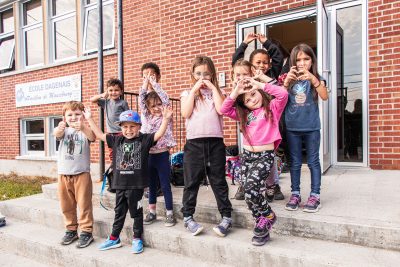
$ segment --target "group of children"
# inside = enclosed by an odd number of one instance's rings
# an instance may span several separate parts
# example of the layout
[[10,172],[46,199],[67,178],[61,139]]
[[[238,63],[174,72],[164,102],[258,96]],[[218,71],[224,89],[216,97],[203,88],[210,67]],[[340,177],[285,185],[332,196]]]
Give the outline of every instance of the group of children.
[[[241,183],[246,203],[255,221],[252,244],[259,246],[269,241],[269,232],[277,218],[268,203],[268,195],[264,194],[268,186],[279,186],[279,179],[270,175],[274,167],[275,153],[282,139],[279,127],[281,116],[285,110],[286,133],[291,161],[290,170],[292,186],[292,194],[286,206],[287,210],[297,210],[300,204],[300,171],[302,160],[302,142],[305,143],[308,165],[311,171],[312,191],[303,211],[316,212],[321,207],[320,202],[321,169],[318,155],[320,139],[320,121],[318,111],[318,96],[327,100],[326,84],[317,73],[315,54],[308,45],[300,44],[293,48],[289,58],[285,59],[279,47],[263,35],[249,34],[234,55],[232,71],[233,88],[229,95],[218,86],[217,74],[213,61],[207,56],[197,56],[194,60],[191,69],[192,88],[181,92],[181,115],[185,118],[186,134],[183,163],[184,174],[183,207],[184,226],[195,236],[204,230],[203,226],[194,220],[194,216],[199,188],[203,184],[211,185],[222,220],[213,229],[218,236],[225,237],[232,226],[232,205],[229,199],[229,190],[225,175],[225,146],[223,140],[223,115],[238,121],[244,138],[241,159]],[[159,84],[161,75],[159,67],[153,63],[145,63],[141,69],[143,83],[139,92],[139,104],[141,115],[129,109],[126,101],[122,100],[123,88],[119,80],[109,80],[106,93],[92,97],[91,101],[105,109],[108,134],[103,133],[93,120],[90,108],[85,108],[81,102],[67,102],[63,108],[63,121],[54,129],[54,134],[60,141],[58,166],[60,203],[65,219],[67,231],[61,242],[66,245],[78,239],[77,247],[87,247],[93,240],[92,185],[90,175],[90,143],[98,139],[104,141],[112,151],[111,156],[114,173],[111,186],[116,192],[115,218],[110,236],[98,247],[101,251],[121,246],[120,236],[128,209],[133,220],[132,253],[139,253],[143,251],[142,233],[144,224],[150,224],[156,220],[156,200],[158,179],[164,195],[166,211],[165,226],[173,226],[177,222],[173,213],[172,194],[169,179],[170,171],[169,150],[176,145],[173,135],[172,111],[169,107],[169,98]],[[267,50],[257,48],[250,56],[250,62],[242,59],[247,44],[255,39],[259,40]],[[144,219],[142,200],[145,187],[149,187],[149,211]],[[291,65],[289,72],[280,76],[284,62]],[[79,217],[80,237],[77,233],[78,225],[76,204],[80,211]],[[272,194],[281,192],[274,189]]]

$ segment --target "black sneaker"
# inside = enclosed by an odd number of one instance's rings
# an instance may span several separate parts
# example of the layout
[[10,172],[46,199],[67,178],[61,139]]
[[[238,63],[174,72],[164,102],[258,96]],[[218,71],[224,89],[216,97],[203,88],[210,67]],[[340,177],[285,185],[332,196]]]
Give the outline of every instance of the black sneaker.
[[264,245],[268,240],[269,242],[270,237],[269,232],[266,236],[262,237],[253,236],[252,240],[252,244],[256,246],[260,246]]
[[239,185],[237,192],[235,194],[234,199],[239,200],[243,200],[245,199],[244,188],[242,185]]
[[146,216],[144,220],[143,219],[143,224],[146,225],[152,224],[155,220],[156,222],[156,214],[154,214],[150,212],[146,215]]
[[93,237],[92,233],[84,232],[83,231],[80,235],[79,239],[76,246],[78,248],[84,248],[90,245],[90,243],[94,240]]
[[276,185],[271,185],[273,186],[268,186],[266,190],[266,193],[265,193],[267,201],[270,202],[272,202],[274,200],[275,186]]
[[72,243],[73,242],[78,239],[77,231],[73,231],[67,230],[63,238],[62,239],[61,244],[64,245],[68,245]]
[[275,185],[274,194],[274,200],[284,200],[284,197],[283,193],[282,193],[279,185]]

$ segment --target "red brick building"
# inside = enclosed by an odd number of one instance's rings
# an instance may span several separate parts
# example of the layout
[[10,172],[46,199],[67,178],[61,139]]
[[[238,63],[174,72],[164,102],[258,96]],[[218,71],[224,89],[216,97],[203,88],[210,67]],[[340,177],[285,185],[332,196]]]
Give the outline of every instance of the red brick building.
[[[181,91],[190,86],[190,64],[196,55],[207,55],[213,59],[218,72],[225,74],[226,90],[230,91],[230,66],[232,54],[248,32],[264,33],[270,38],[278,39],[288,51],[299,42],[306,42],[317,51],[321,74],[327,79],[330,92],[330,100],[321,105],[322,128],[321,157],[325,169],[331,166],[351,166],[370,167],[374,169],[400,169],[400,60],[400,3],[396,1],[379,0],[371,1],[282,1],[278,0],[262,1],[217,1],[213,0],[197,1],[123,1],[124,43],[124,63],[125,91],[136,92],[141,84],[140,67],[145,62],[153,61],[160,66],[162,74],[161,83],[171,97],[178,98]],[[20,88],[24,86],[30,90],[29,83],[46,88],[49,78],[57,82],[63,77],[78,74],[81,100],[88,105],[89,97],[97,93],[97,0],[41,0],[19,1],[0,0],[0,88],[2,96],[0,102],[0,141],[0,171],[55,175],[56,142],[50,133],[61,115],[62,103],[48,103],[28,100],[18,104]],[[116,0],[103,1],[104,19],[104,79],[117,76],[117,45]],[[225,141],[227,145],[237,143],[236,124],[225,119]],[[98,162],[98,143],[92,146],[92,162]],[[246,54],[251,51],[259,43],[251,43]],[[51,90],[57,94],[57,84]]]

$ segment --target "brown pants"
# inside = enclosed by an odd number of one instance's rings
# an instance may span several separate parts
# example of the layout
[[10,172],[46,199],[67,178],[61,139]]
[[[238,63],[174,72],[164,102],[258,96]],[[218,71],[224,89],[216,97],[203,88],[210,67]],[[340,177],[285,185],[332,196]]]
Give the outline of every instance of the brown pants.
[[93,227],[93,217],[92,194],[92,181],[89,173],[85,172],[77,175],[60,175],[58,182],[58,191],[62,213],[63,213],[65,223],[67,230],[75,231],[78,229],[77,204],[80,210],[79,221],[80,230],[85,232],[92,233]]

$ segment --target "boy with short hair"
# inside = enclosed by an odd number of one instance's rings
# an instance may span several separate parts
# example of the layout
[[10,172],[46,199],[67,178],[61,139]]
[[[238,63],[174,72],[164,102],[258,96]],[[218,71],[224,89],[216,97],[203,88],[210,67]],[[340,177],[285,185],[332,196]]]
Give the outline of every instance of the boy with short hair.
[[[58,152],[58,172],[59,176],[58,185],[58,191],[61,209],[63,214],[67,231],[61,242],[62,245],[68,245],[75,241],[78,237],[77,229],[80,228],[81,232],[76,248],[83,248],[88,246],[93,240],[92,232],[93,228],[92,186],[92,182],[90,174],[90,143],[96,140],[95,136],[91,129],[84,124],[83,119],[84,106],[81,102],[75,101],[71,101],[64,104],[63,109],[63,119],[54,130],[53,134],[60,142]],[[77,216],[77,204],[80,210],[79,219],[79,225]]]
[[[120,114],[125,111],[129,109],[128,102],[121,98],[123,94],[123,84],[120,80],[115,78],[111,78],[111,79],[107,81],[106,88],[106,92],[94,96],[90,98],[91,102],[96,104],[102,108],[105,112],[106,123],[107,133],[115,135],[121,135],[121,130],[120,126],[114,123],[118,120]],[[112,162],[113,153],[112,149],[109,149],[109,157]]]
[[99,246],[100,251],[120,247],[121,243],[119,236],[122,230],[128,209],[131,216],[134,220],[133,229],[132,253],[136,254],[143,252],[143,244],[142,240],[143,226],[143,213],[142,200],[144,189],[149,186],[148,171],[148,158],[150,149],[164,134],[167,128],[168,123],[172,116],[172,110],[168,108],[163,109],[162,113],[163,119],[160,127],[157,132],[150,134],[144,134],[140,133],[141,122],[139,114],[131,110],[126,111],[120,114],[118,124],[121,126],[122,136],[116,136],[109,134],[104,134],[92,119],[90,109],[86,108],[84,114],[97,138],[106,142],[108,146],[113,148],[115,155],[113,159],[114,175],[112,182],[112,186],[116,191],[116,196],[115,217],[111,234],[104,243]]

